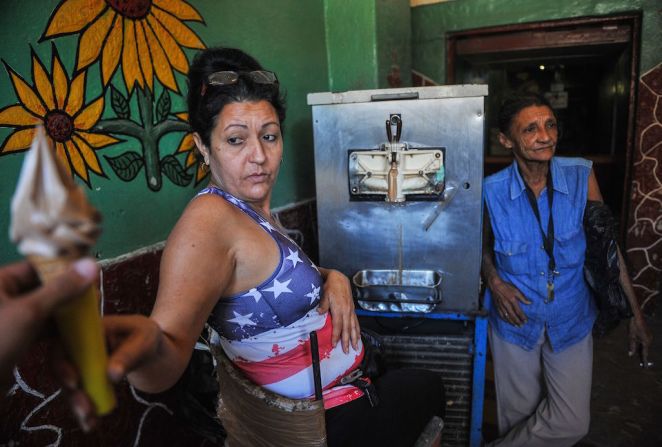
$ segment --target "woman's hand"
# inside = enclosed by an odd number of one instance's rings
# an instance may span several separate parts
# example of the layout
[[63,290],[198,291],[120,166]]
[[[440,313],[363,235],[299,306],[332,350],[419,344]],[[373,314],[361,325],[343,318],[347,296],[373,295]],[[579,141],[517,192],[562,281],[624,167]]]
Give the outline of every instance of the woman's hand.
[[339,271],[326,269],[319,269],[324,279],[323,294],[318,309],[319,313],[331,312],[333,327],[332,343],[334,347],[340,339],[342,343],[343,352],[349,353],[349,347],[350,341],[354,350],[358,350],[358,343],[360,339],[360,329],[354,306],[350,284],[348,278]]
[[108,375],[112,381],[117,382],[155,357],[159,354],[163,340],[163,333],[155,321],[143,315],[111,315],[104,317],[104,325],[110,351],[110,356],[108,364]]
[[653,366],[653,362],[649,360],[648,355],[650,346],[653,338],[651,332],[642,315],[640,314],[631,318],[629,324],[629,348],[628,355],[632,356],[637,352],[640,346],[641,352],[641,365],[644,369]]
[[638,351],[639,345],[641,348],[641,366],[645,368],[653,366],[653,363],[648,358],[648,354],[649,348],[652,342],[652,334],[645,321],[640,305],[638,301],[628,272],[627,265],[619,247],[617,250],[619,265],[619,280],[627,298],[634,316],[630,319],[629,326],[629,348],[628,355],[632,356]]
[[[151,319],[142,315],[112,315],[104,317],[103,322],[107,341],[110,351],[110,355],[108,367],[108,376],[113,382],[117,383],[125,376],[158,354],[162,340],[162,334],[158,325]],[[60,346],[56,345],[52,351],[50,359],[53,371],[63,385],[63,391],[82,429],[87,432],[96,427],[99,421],[93,404],[91,400],[81,387],[79,374],[75,367],[70,362]]]
[[522,326],[528,320],[525,314],[522,310],[519,303],[530,304],[532,303],[513,285],[504,281],[497,275],[493,274],[488,281],[488,285],[490,289],[499,314],[502,319],[507,322],[518,327]]

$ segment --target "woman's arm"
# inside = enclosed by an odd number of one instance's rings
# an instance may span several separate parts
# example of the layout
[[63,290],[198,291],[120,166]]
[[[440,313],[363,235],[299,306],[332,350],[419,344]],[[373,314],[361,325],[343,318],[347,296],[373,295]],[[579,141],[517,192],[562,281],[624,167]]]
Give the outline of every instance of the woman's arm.
[[223,238],[218,237],[219,227],[217,213],[209,213],[210,206],[205,196],[191,203],[169,237],[162,257],[157,298],[150,318],[137,316],[132,319],[120,318],[106,323],[112,345],[116,346],[110,360],[110,370],[113,377],[120,377],[126,373],[130,383],[140,390],[148,392],[161,392],[174,385],[188,364],[195,343],[213,307],[231,280],[235,265],[232,248],[223,244]]
[[[638,345],[641,345],[642,366],[649,367],[648,354],[649,348],[652,342],[652,334],[646,323],[634,291],[624,258],[619,247],[618,247],[619,267],[620,271],[619,280],[629,302],[633,313],[629,326],[629,351],[628,353],[631,357],[637,350]],[[593,170],[591,170],[588,181],[588,200],[604,202]]]
[[526,316],[520,307],[519,302],[526,304],[532,304],[515,286],[502,280],[497,271],[494,261],[494,238],[487,209],[485,209],[483,215],[483,239],[482,262],[482,274],[487,286],[491,290],[494,303],[501,318],[505,321],[516,326],[522,326],[527,320]]
[[628,355],[633,356],[637,351],[639,346],[641,346],[641,366],[646,367],[652,366],[648,359],[649,349],[653,339],[652,333],[646,323],[634,291],[626,265],[626,264],[619,247],[618,249],[619,265],[620,273],[619,277],[621,285],[628,299],[630,305],[633,312],[633,316],[630,320],[629,325],[629,346]]
[[329,269],[319,268],[321,274],[324,281],[323,293],[318,310],[320,313],[331,312],[333,327],[332,343],[334,347],[338,341],[342,339],[342,344],[343,352],[348,353],[350,342],[355,351],[358,349],[358,343],[360,339],[360,329],[358,319],[356,315],[355,310],[350,283],[347,277],[339,271]]

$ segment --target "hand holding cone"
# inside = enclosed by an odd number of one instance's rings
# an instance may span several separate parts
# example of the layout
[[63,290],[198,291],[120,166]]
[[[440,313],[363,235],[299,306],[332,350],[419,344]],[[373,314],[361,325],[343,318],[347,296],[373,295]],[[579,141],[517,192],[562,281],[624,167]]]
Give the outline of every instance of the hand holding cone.
[[[43,284],[57,276],[73,262],[87,253],[99,234],[99,213],[89,204],[83,192],[66,173],[57,160],[42,129],[38,129],[30,150],[26,156],[12,202],[12,222],[10,233],[20,252],[28,258],[38,272]],[[65,349],[79,371],[84,389],[92,400],[99,415],[108,414],[115,406],[115,396],[106,375],[107,359],[96,287],[91,287],[83,295],[57,310],[55,318]]]

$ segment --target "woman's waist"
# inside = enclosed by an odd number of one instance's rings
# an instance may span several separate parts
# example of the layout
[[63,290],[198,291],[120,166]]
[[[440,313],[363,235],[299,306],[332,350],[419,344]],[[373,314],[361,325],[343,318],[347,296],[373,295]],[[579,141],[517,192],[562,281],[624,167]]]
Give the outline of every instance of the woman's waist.
[[578,297],[574,302],[561,303],[555,300],[550,303],[539,305],[533,303],[529,305],[519,304],[527,317],[524,324],[518,327],[504,321],[499,315],[494,305],[490,310],[490,323],[504,340],[523,347],[528,350],[533,349],[542,331],[545,331],[555,352],[561,350],[580,339],[590,331],[596,315],[596,309],[591,296]]
[[[281,365],[286,364],[311,364],[310,334],[313,330],[317,333],[319,358],[323,360],[330,358],[334,347],[332,343],[333,328],[332,319],[330,313],[321,314],[315,309],[293,324],[265,331],[259,334],[239,340],[229,339],[220,333],[221,343],[228,357],[239,366],[243,364],[257,363]],[[336,347],[340,346],[339,342]]]
[[536,269],[532,269],[528,274],[513,274],[505,270],[498,270],[499,275],[502,280],[513,285],[525,295],[530,300],[541,301],[545,301],[549,294],[550,287],[552,287],[554,299],[562,302],[567,300],[574,301],[578,298],[589,294],[588,286],[584,277],[583,268],[564,269],[560,268],[551,274],[546,266]]
[[535,323],[546,324],[553,324],[559,321],[569,321],[579,316],[589,313],[592,308],[592,295],[586,286],[577,289],[566,291],[559,291],[555,286],[553,298],[545,291],[539,293],[520,289],[524,295],[530,302],[530,304],[520,303],[518,304],[528,319]]
[[[284,338],[277,340],[271,338],[278,334],[271,334],[263,340],[254,338],[240,342],[236,342],[221,338],[221,343],[227,355],[246,376],[254,382],[281,394],[292,397],[298,393],[306,394],[312,382],[308,380],[312,373],[312,355],[309,332],[299,334],[294,340]],[[363,356],[363,345],[359,344],[357,351],[350,348],[348,353],[343,352],[341,344],[332,345],[332,326],[330,317],[325,317],[323,326],[317,330],[318,338],[318,347],[323,388],[334,384],[341,378],[358,366]]]

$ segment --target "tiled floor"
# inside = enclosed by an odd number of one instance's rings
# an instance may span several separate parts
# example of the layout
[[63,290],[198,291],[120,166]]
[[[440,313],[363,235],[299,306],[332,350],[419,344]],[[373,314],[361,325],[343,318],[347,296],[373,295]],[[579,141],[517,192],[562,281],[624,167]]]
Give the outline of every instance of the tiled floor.
[[[575,447],[662,447],[662,349],[662,312],[657,315],[647,320],[655,338],[650,358],[655,364],[653,368],[645,370],[639,367],[639,359],[627,357],[627,324],[622,323],[614,331],[603,338],[594,340],[594,364],[590,434]],[[496,415],[493,384],[491,377],[491,366],[488,361],[483,432],[486,440],[492,440],[496,434]]]

